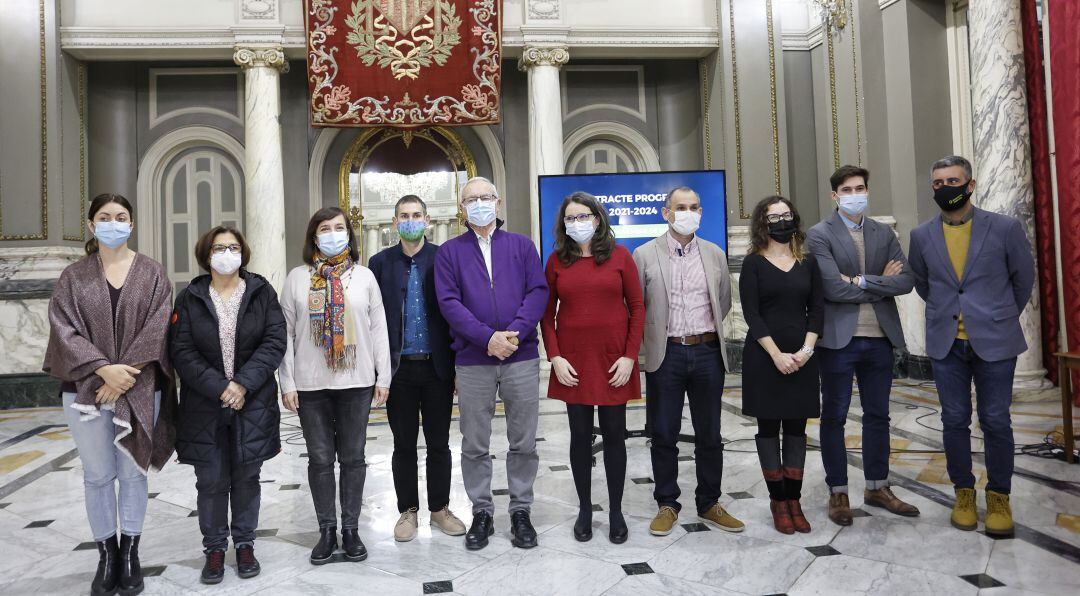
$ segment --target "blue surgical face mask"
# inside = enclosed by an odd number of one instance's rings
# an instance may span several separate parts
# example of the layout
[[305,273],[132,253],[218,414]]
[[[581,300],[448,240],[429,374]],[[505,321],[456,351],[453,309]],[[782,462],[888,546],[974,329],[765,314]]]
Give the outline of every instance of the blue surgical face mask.
[[583,244],[590,241],[595,232],[595,225],[590,219],[582,222],[576,221],[566,225],[566,234],[579,244]]
[[130,222],[110,221],[100,221],[95,223],[94,230],[95,237],[100,244],[111,249],[115,249],[125,244],[129,238],[132,230]]
[[497,200],[484,201],[482,200],[475,200],[466,207],[466,213],[469,223],[478,227],[484,227],[488,225],[496,219],[497,211]]
[[317,235],[317,242],[320,252],[327,257],[333,257],[340,254],[349,247],[349,237],[347,231],[331,231]]
[[846,214],[855,217],[862,215],[866,208],[868,203],[868,194],[865,193],[861,194],[837,195],[837,201],[838,208]]

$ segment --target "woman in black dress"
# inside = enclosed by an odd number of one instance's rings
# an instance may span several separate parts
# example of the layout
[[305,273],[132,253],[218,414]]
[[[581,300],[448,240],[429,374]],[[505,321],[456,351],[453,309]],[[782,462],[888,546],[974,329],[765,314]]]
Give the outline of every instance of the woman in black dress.
[[[818,362],[813,356],[815,343],[823,327],[824,307],[820,279],[814,258],[803,250],[805,238],[795,206],[786,198],[771,195],[758,203],[751,217],[751,245],[741,270],[740,293],[744,316],[748,326],[743,365],[743,414],[758,419],[757,450],[770,496],[774,526],[782,533],[809,532],[810,528],[799,503],[806,449],[806,419],[820,416]],[[783,431],[782,454],[780,436],[781,427]]]

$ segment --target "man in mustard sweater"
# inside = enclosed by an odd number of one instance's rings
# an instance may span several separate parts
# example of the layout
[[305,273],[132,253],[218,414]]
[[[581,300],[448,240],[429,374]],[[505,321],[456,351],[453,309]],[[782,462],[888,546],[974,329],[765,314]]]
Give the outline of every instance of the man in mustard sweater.
[[1019,318],[1032,293],[1035,277],[1033,252],[1020,220],[974,207],[969,200],[976,187],[969,160],[951,155],[932,164],[931,183],[941,213],[911,231],[909,261],[918,294],[926,301],[926,349],[931,362],[940,401],[947,469],[957,496],[951,519],[952,525],[963,530],[976,530],[978,522],[970,443],[971,383],[975,384],[977,409],[983,440],[987,473],[985,530],[990,535],[1012,536],[1013,526],[1009,498],[1013,468],[1014,442],[1009,411],[1017,356],[1027,349]]

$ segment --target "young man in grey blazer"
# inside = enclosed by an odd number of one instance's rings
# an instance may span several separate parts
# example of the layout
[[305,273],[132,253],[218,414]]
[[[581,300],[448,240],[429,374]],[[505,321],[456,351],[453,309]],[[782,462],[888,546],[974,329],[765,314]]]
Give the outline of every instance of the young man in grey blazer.
[[1013,536],[1014,529],[1009,500],[1013,470],[1014,442],[1009,411],[1017,356],[1028,349],[1019,319],[1031,295],[1035,281],[1034,258],[1029,240],[1019,219],[976,208],[969,202],[976,185],[969,160],[957,155],[937,160],[931,167],[931,186],[941,213],[911,230],[910,261],[917,293],[926,301],[926,350],[931,362],[940,401],[947,469],[957,495],[951,518],[952,525],[963,530],[976,530],[978,522],[970,443],[971,385],[974,380],[978,415],[983,438],[987,474],[985,532],[990,535]]
[[904,516],[918,516],[920,510],[895,496],[889,487],[890,426],[889,400],[893,375],[893,348],[906,345],[894,297],[911,292],[914,281],[901,248],[891,228],[872,219],[865,214],[869,198],[869,171],[861,167],[844,165],[829,178],[837,210],[809,230],[807,243],[818,264],[825,296],[825,328],[817,343],[820,367],[822,400],[820,437],[822,458],[830,491],[828,514],[833,523],[844,526],[853,524],[848,497],[847,458],[844,435],[845,423],[851,401],[853,380],[857,380],[863,412],[862,427],[862,453],[865,480],[864,503]]
[[647,390],[646,418],[651,440],[651,456],[658,512],[649,528],[653,535],[669,535],[678,520],[680,490],[678,484],[678,441],[685,397],[689,397],[690,410],[695,436],[695,456],[697,479],[695,502],[698,516],[728,532],[742,532],[744,524],[729,514],[719,503],[723,462],[723,446],[721,434],[721,402],[726,366],[723,342],[723,318],[731,309],[731,285],[726,256],[720,247],[697,236],[702,208],[700,196],[689,187],[679,187],[668,193],[662,213],[669,224],[668,232],[636,249],[633,254],[642,285],[646,309],[646,321],[643,345]]

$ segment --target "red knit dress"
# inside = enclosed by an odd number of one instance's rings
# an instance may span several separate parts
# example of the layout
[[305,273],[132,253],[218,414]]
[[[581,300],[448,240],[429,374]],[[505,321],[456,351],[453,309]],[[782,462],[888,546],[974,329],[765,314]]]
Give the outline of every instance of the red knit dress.
[[[575,388],[561,385],[553,371],[550,376],[548,396],[572,404],[595,405],[620,405],[641,397],[640,378],[637,361],[645,323],[645,309],[637,268],[629,251],[621,245],[616,245],[609,259],[598,267],[592,257],[581,258],[569,266],[564,266],[554,254],[547,260],[546,273],[549,290],[549,302],[541,324],[544,345],[549,359],[560,356],[566,359],[577,372],[578,384]],[[624,386],[616,388],[609,384],[611,366],[623,355],[635,361],[631,377]]]

